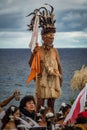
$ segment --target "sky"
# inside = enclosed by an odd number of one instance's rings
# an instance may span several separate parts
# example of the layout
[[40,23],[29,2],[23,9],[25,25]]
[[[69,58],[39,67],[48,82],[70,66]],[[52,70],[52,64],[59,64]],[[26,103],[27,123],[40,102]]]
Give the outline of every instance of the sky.
[[[54,46],[57,48],[87,48],[87,0],[0,0],[0,48],[29,48],[29,44],[31,39],[32,33],[27,30],[27,24],[31,23],[30,22],[30,18],[33,16],[30,17],[26,17],[27,15],[37,8],[44,6],[47,8],[49,8],[49,6],[43,4],[47,3],[51,4],[54,8],[54,12],[56,21],[55,27],[56,25],[56,32],[54,42]],[[41,46],[42,43],[41,38],[39,32],[39,36],[38,41]]]

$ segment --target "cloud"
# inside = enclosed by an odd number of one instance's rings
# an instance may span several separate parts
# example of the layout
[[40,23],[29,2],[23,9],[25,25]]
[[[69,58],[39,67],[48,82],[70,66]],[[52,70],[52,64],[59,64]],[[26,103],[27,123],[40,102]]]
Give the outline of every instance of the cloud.
[[[57,32],[55,35],[54,46],[57,48],[67,48],[74,47],[72,48],[86,47],[87,49],[87,32]],[[31,36],[32,34],[28,32],[0,32],[0,48],[29,48],[29,44],[31,39]],[[39,43],[41,46],[42,42],[41,44],[41,38],[39,33]]]
[[75,48],[83,47],[87,48],[87,41],[86,43],[87,39],[87,33],[81,32],[58,32],[60,33],[56,33],[54,42],[55,43],[53,44],[59,48],[72,48],[70,47]]
[[68,10],[64,12],[65,11],[63,11],[58,14],[58,18],[56,15],[57,19],[57,30],[60,31],[64,31],[62,32],[66,31],[64,32],[69,31],[81,31],[85,29],[86,27],[87,29],[87,23],[86,25],[87,17],[87,10]]
[[[56,2],[52,1],[54,0],[49,0],[49,3],[54,6],[55,10],[55,18],[57,22],[56,26],[57,24],[58,28],[57,26],[58,31],[69,31],[69,29],[75,31],[75,29],[82,30],[82,27],[85,28],[86,24],[87,16],[87,1],[85,0],[81,0],[77,1],[73,0],[74,1],[66,0],[59,0]],[[43,4],[48,2],[45,0],[42,2],[41,0],[37,0],[37,2],[34,1],[36,0],[29,0],[31,1],[25,0],[27,1],[22,0],[16,1],[18,0],[4,0],[1,2],[0,11],[0,28],[12,28],[12,27],[17,29],[18,30],[25,29],[26,24],[30,22],[30,19],[25,17],[28,13],[32,12],[33,10],[42,6],[45,6],[45,5]],[[71,24],[69,25],[75,25],[74,29],[72,29],[74,28],[67,25]],[[51,8],[48,6],[46,6],[49,10]],[[63,25],[59,27],[58,25]],[[76,23],[79,22],[79,24]],[[79,25],[80,25],[82,26],[78,26]]]
[[75,12],[71,11],[69,11],[69,12],[65,14],[65,16],[61,19],[66,22],[67,21],[72,21],[77,19],[81,19],[81,14],[76,12],[75,10]]
[[[44,4],[45,3],[47,3],[47,0],[42,1],[40,0],[31,0],[1,0],[0,5],[0,47],[4,46],[3,45],[7,47],[9,46],[10,48],[10,45],[14,47],[20,46],[21,47],[25,46],[24,42],[25,42],[27,42],[31,35],[26,35],[30,33],[28,32],[27,34],[27,24],[30,23],[30,20],[32,16],[30,17],[26,17],[26,15],[33,11],[33,10],[42,6],[45,6]],[[86,46],[86,42],[85,41],[87,40],[85,36],[87,31],[87,0],[72,0],[74,1],[66,0],[59,0],[55,1],[53,0],[49,0],[49,4],[53,5],[55,14],[56,24],[56,30],[59,35],[61,36],[55,39],[56,43],[55,44],[58,48],[59,46],[63,47],[64,46],[65,48],[65,42],[68,44],[67,45],[67,47],[74,46],[73,42],[74,43],[77,43],[74,45],[79,46],[78,42],[79,43],[83,42],[85,44],[81,44],[81,46]],[[72,37],[70,43],[70,37],[66,37],[68,36],[67,34],[69,33],[69,36],[71,36],[75,34],[75,36]],[[81,39],[80,37],[74,37],[76,36],[76,31],[78,35],[81,35]],[[62,43],[58,45],[56,44],[57,42],[61,42]],[[46,5],[47,8],[50,9],[50,7]],[[17,42],[15,45],[14,43],[17,41]],[[27,43],[26,43],[26,47],[27,47]],[[4,42],[8,41],[7,42],[7,43]],[[61,34],[62,32],[62,36]],[[63,40],[65,40],[64,42]]]
[[13,14],[19,12],[19,8],[17,7],[11,7],[9,8],[5,8],[1,9],[0,14],[1,15]]
[[78,9],[76,10],[83,9],[87,9],[87,1],[85,0],[71,0],[73,1],[69,0],[58,0],[57,4],[56,2],[55,5],[56,10],[63,10],[61,11],[66,10],[75,10]]
[[28,48],[29,40],[30,42],[30,36],[32,36],[27,33],[23,32],[9,32],[5,31],[7,32],[3,31],[5,32],[0,32],[0,42],[1,40],[0,44],[0,48]]

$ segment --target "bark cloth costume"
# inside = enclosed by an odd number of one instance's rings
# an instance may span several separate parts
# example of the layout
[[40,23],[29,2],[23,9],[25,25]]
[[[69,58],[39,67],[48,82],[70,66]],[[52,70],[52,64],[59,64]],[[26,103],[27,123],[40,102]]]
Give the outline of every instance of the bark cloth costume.
[[[34,10],[34,15],[37,11],[39,14],[39,27],[43,28],[42,29],[41,32],[42,42],[43,40],[42,46],[36,46],[36,47],[33,52],[30,58],[30,59],[29,63],[31,67],[32,61],[33,59],[35,54],[39,52],[40,56],[40,67],[41,71],[39,75],[38,73],[37,80],[36,96],[37,98],[37,110],[39,110],[41,106],[44,106],[44,102],[46,98],[47,99],[47,103],[48,107],[52,107],[51,108],[54,113],[54,105],[55,99],[59,98],[61,95],[62,76],[62,70],[59,55],[57,49],[53,47],[54,34],[56,31],[56,29],[54,25],[56,20],[54,20],[54,15],[53,13],[54,9],[50,4],[49,6],[51,7],[51,11],[50,11],[46,9],[48,8],[42,7],[38,9]],[[32,30],[33,26],[32,23],[34,22],[31,22],[31,24],[27,26],[29,26],[29,30]],[[32,21],[35,19],[33,18],[34,19],[30,21]],[[48,5],[47,3],[46,5]],[[42,9],[42,13],[41,11]],[[29,14],[28,16],[30,16]]]

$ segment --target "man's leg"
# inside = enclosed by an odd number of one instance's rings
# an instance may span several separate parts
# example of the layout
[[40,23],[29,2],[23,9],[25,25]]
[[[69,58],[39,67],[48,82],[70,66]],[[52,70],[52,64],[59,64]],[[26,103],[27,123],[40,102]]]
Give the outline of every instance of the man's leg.
[[41,98],[37,98],[37,111],[38,113],[42,105],[43,107],[44,105],[44,99]]
[[55,99],[51,98],[49,98],[47,102],[48,107],[50,107],[52,111],[53,113],[54,111],[54,107]]

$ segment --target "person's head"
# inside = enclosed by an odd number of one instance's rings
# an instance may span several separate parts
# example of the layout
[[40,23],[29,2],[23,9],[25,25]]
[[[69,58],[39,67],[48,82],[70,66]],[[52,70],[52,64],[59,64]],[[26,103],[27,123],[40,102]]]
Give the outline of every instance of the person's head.
[[87,123],[87,112],[86,111],[82,111],[84,112],[79,113],[77,118],[76,119],[76,123],[82,124]]
[[6,112],[2,120],[3,126],[1,127],[5,128],[3,127],[10,121],[14,121],[15,123],[18,119],[16,118],[20,116],[20,112],[18,107],[14,105],[11,105],[6,111]]
[[[50,9],[52,10],[50,10],[45,7],[41,7],[38,9],[36,9],[36,12],[34,9],[34,16],[31,20],[30,26],[29,24],[28,26],[29,28],[27,29],[31,31],[32,30],[33,32],[34,25],[34,21],[37,19],[35,19],[38,13],[39,21],[39,28],[41,28],[41,35],[44,47],[46,48],[44,49],[50,50],[48,49],[53,47],[53,45],[54,35],[56,31],[55,24],[56,20],[54,18],[55,14],[54,16],[54,7],[51,5],[46,3],[46,5],[50,6],[51,8]],[[27,15],[29,16],[32,14]]]
[[27,110],[29,112],[35,111],[36,109],[35,100],[33,96],[32,95],[28,95],[26,96],[21,99],[19,109],[20,107],[20,111],[23,109]]
[[50,32],[46,34],[44,34],[42,35],[42,39],[44,48],[48,50],[53,47],[54,35],[54,33]]
[[61,105],[60,109],[59,110],[60,112],[61,110],[64,116],[65,117],[69,112],[71,108],[71,106],[70,105],[63,102]]
[[82,124],[87,123],[87,118],[82,117],[78,117],[76,120],[77,125],[78,124]]

